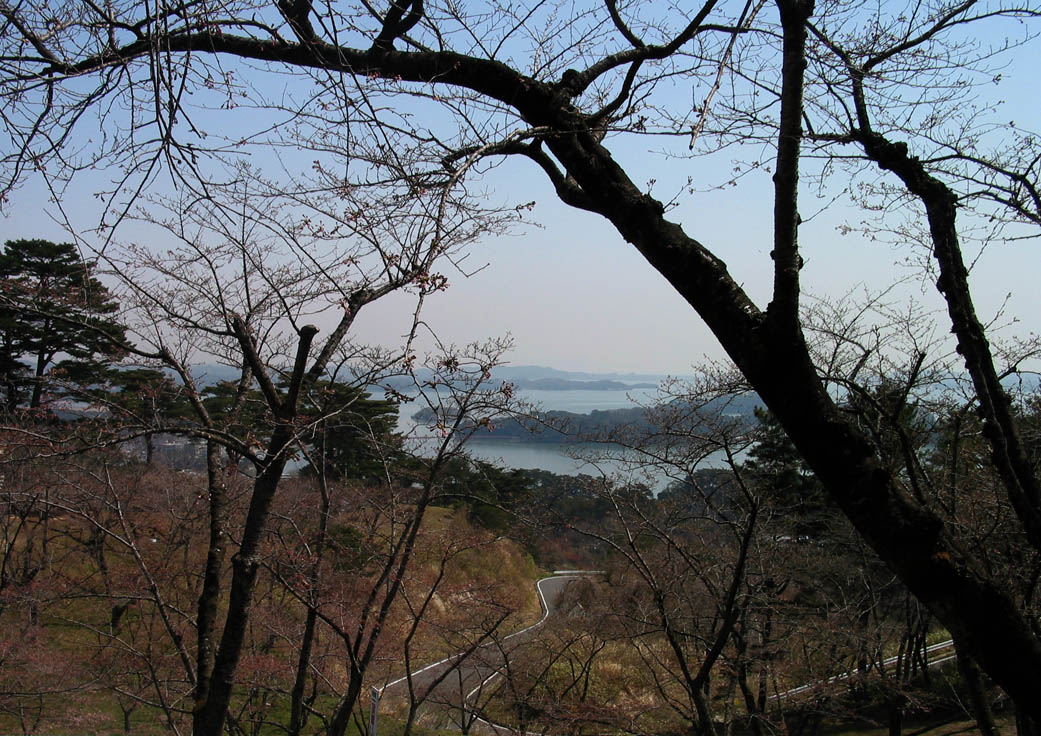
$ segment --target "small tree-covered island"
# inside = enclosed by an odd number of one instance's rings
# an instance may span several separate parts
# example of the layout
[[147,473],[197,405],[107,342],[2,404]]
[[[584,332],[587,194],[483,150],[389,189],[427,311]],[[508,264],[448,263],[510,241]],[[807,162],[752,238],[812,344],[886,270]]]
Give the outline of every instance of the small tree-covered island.
[[[30,734],[328,735],[540,734],[824,736],[841,734],[1035,736],[1041,728],[1041,340],[1028,284],[1041,220],[1041,147],[1033,60],[1041,40],[1041,5],[980,0],[868,3],[857,0],[480,2],[254,0],[76,3],[0,2],[0,212],[5,217],[0,286],[0,732]],[[683,316],[705,328],[685,379],[605,373],[657,360],[644,346]],[[585,460],[576,474],[513,468],[473,456],[486,438],[559,445]],[[601,374],[509,367],[525,340],[470,334],[514,313],[526,339],[552,338],[561,360]],[[570,313],[534,329],[542,304],[527,267],[573,297]],[[442,306],[481,278],[497,279],[496,290],[456,311]],[[611,409],[570,410],[555,401],[609,392]],[[607,341],[617,364],[601,367],[582,350]]]

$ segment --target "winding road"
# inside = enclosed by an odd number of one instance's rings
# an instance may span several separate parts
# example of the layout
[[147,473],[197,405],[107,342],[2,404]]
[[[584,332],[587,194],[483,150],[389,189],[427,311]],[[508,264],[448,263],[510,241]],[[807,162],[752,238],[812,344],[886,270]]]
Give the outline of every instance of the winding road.
[[[440,710],[455,726],[460,727],[460,720],[469,718],[470,731],[477,721],[488,727],[494,732],[506,731],[478,717],[470,708],[476,696],[502,674],[505,664],[517,647],[532,640],[539,630],[557,609],[557,601],[572,581],[590,575],[601,574],[601,571],[568,570],[555,571],[553,575],[537,581],[536,586],[543,613],[539,621],[499,639],[485,643],[467,656],[465,652],[459,652],[439,661],[426,665],[411,673],[412,690],[418,702]],[[773,695],[770,699],[787,699],[813,692],[850,678],[853,673],[845,673],[804,685]],[[407,696],[409,675],[405,674],[373,691],[379,696]],[[948,640],[928,647],[928,654],[939,656],[927,664],[931,667],[946,662],[954,658],[952,641]],[[897,661],[897,657],[891,657],[883,663],[889,665]]]
[[[486,686],[499,676],[511,653],[519,646],[532,639],[555,611],[558,599],[572,581],[601,571],[555,571],[552,576],[541,579],[536,584],[543,613],[539,621],[525,628],[483,645],[460,661],[465,653],[461,652],[425,666],[411,673],[412,688],[417,700],[450,712],[454,722],[467,717],[467,704]],[[387,696],[403,696],[408,694],[408,673],[389,682],[377,691],[380,698]]]

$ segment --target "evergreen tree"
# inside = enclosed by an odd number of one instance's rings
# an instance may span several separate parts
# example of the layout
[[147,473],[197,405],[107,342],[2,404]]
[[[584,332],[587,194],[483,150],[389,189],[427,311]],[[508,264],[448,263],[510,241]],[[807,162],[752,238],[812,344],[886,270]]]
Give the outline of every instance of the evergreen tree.
[[82,260],[73,244],[24,239],[7,241],[0,260],[0,376],[5,388],[4,407],[10,413],[22,403],[25,390],[29,389],[28,407],[36,408],[41,405],[46,376],[58,357],[65,355],[61,373],[78,382],[88,381],[102,372],[105,363],[121,355],[120,344],[125,338],[125,329],[113,316],[120,306],[95,276],[96,263]]
[[398,405],[392,401],[375,399],[358,387],[332,382],[326,382],[316,386],[310,397],[308,412],[319,418],[306,442],[312,449],[311,472],[322,472],[329,477],[339,479],[354,479],[377,483],[386,478],[387,463],[396,463],[400,455],[400,439],[395,432],[398,418]]
[[774,507],[788,515],[792,522],[794,534],[817,535],[826,524],[828,516],[837,511],[828,498],[822,485],[809,468],[775,417],[766,410],[756,408],[755,413],[760,423],[761,434],[756,444],[749,452],[749,459],[744,465],[745,470],[749,471],[759,490]]
[[[301,401],[301,423],[308,423],[301,433],[301,442],[309,448],[308,472],[323,473],[332,480],[352,479],[375,483],[385,480],[387,464],[398,465],[402,462],[400,439],[395,432],[398,418],[398,408],[395,402],[375,399],[358,387],[340,383],[326,381],[318,383]],[[238,435],[266,442],[274,425],[274,419],[255,383],[242,391],[237,381],[221,381],[205,388],[203,403],[210,415]],[[232,462],[238,462],[238,457],[231,457]]]

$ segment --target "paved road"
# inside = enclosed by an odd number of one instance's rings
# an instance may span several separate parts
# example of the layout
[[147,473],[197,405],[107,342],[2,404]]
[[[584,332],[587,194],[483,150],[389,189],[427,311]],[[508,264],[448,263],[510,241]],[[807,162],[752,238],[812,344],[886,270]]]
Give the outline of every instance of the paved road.
[[[457,721],[464,713],[464,704],[471,701],[486,686],[498,677],[505,661],[516,648],[534,637],[556,609],[557,600],[571,582],[591,573],[583,571],[564,571],[536,582],[543,613],[539,621],[521,630],[508,635],[496,642],[488,642],[460,663],[460,653],[420,668],[412,673],[412,688],[418,699],[451,712],[452,719]],[[406,695],[408,691],[407,675],[403,675],[388,683],[380,691],[381,697]]]
[[[557,571],[559,573],[536,582],[543,613],[539,621],[527,627],[481,647],[460,663],[461,653],[422,667],[412,673],[412,686],[418,700],[442,710],[457,724],[462,717],[480,721],[465,707],[479,697],[479,693],[501,675],[504,663],[517,647],[534,638],[550,616],[555,612],[558,598],[572,581],[600,571]],[[813,692],[850,678],[854,673],[845,673],[804,685],[774,695],[770,699],[786,699]],[[928,653],[938,657],[929,661],[930,668],[954,658],[952,641],[948,640],[928,647]],[[402,675],[379,690],[381,696],[402,696],[407,694],[407,675]],[[898,657],[892,657],[884,661],[886,665],[894,663]],[[492,727],[487,722],[481,721],[485,726]],[[489,731],[498,732],[493,726]]]
[[[773,695],[770,699],[787,699],[810,692],[817,692],[835,683],[844,681],[853,677],[857,673],[850,671],[822,680],[810,683]],[[927,667],[933,667],[956,658],[953,640],[947,640],[942,642],[928,646],[926,650],[928,655],[940,655],[935,659],[928,659]],[[897,662],[899,656],[892,656],[883,661],[883,665],[888,666]]]

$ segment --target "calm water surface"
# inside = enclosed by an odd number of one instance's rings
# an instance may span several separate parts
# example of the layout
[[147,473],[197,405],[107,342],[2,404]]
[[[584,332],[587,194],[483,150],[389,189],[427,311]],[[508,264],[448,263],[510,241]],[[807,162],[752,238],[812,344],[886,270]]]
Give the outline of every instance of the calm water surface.
[[[615,473],[623,471],[618,463],[606,462],[594,464],[580,456],[604,450],[594,445],[582,443],[561,444],[487,438],[471,440],[466,448],[475,457],[510,468],[539,469],[565,475]],[[587,413],[597,410],[625,408],[647,404],[656,396],[656,389],[636,389],[628,391],[601,391],[579,390],[555,391],[518,391],[519,398],[537,405],[544,410],[560,410],[578,413]],[[416,426],[410,416],[403,415],[399,424],[403,431]],[[651,482],[655,487],[664,487],[669,479],[658,479]],[[406,409],[405,414],[413,413]]]

